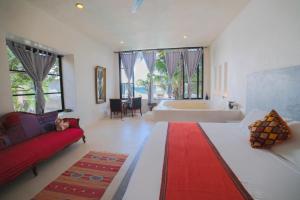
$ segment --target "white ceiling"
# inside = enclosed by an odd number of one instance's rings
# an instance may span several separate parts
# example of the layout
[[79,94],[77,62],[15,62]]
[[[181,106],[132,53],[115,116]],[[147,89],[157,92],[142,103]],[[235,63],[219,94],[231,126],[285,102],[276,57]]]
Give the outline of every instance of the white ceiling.
[[[207,46],[221,33],[230,22],[243,8],[247,4],[249,0],[144,0],[143,4],[135,14],[131,13],[131,5],[133,0],[36,0],[27,0],[33,5],[40,8],[57,19],[94,39],[111,47],[115,50],[142,49],[151,48],[164,48],[190,46]],[[80,2],[84,4],[85,8],[80,10],[75,7],[75,2]],[[189,37],[186,39],[182,38],[185,35]],[[119,43],[124,40],[124,44]]]

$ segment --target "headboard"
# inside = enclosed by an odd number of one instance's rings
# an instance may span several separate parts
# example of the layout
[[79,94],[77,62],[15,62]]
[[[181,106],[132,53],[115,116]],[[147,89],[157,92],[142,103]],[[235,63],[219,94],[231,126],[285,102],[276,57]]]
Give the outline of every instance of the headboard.
[[294,120],[300,121],[300,66],[295,66],[291,67],[284,68],[253,73],[247,77],[247,90],[246,109],[246,113],[254,109],[266,110],[267,111],[274,109],[280,113],[284,117]]

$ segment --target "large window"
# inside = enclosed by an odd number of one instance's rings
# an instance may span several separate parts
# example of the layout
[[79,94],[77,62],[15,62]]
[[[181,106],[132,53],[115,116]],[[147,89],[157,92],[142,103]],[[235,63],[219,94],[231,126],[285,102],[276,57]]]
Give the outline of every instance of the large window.
[[[198,66],[197,70],[193,75],[191,79],[191,98],[197,98],[202,99],[203,97],[203,62],[200,62]],[[186,72],[184,75],[184,98],[188,98],[188,80]]]
[[[126,76],[125,69],[124,71],[124,66],[122,65],[120,65],[120,84],[121,98],[127,98],[128,96],[128,80]],[[134,94],[134,85],[133,81],[134,77],[130,80],[131,91],[133,91],[133,96]],[[121,61],[120,62],[121,64]]]
[[[165,50],[158,50],[156,54],[156,61],[155,68],[152,79],[153,79],[153,99],[169,99],[168,92],[168,86],[169,80],[165,60]],[[134,72],[132,80],[130,81],[134,97],[141,97],[144,99],[148,99],[148,90],[150,78],[150,74],[147,68],[146,64],[144,60],[141,56],[138,56],[134,68]],[[179,62],[173,77],[171,81],[172,85],[172,92],[171,99],[188,99],[188,83],[187,74],[184,68],[183,63],[183,59]],[[196,71],[193,76],[191,80],[191,92],[192,90],[191,99],[203,99],[203,59],[201,59]],[[128,98],[128,81],[121,60],[120,61],[120,94],[121,98]],[[193,48],[188,50],[194,50]]]
[[[7,46],[10,75],[11,87],[13,98],[13,106],[15,111],[21,111],[35,113],[35,90],[33,81],[25,71],[22,65],[18,59],[11,51]],[[45,100],[45,108],[44,112],[56,111],[57,110],[59,111],[64,110],[64,103],[62,85],[62,81],[61,56],[58,56],[55,63],[49,72],[46,78],[43,82],[43,88]]]
[[147,99],[148,97],[149,78],[150,74],[148,73],[148,69],[144,60],[145,59],[137,59],[134,69],[134,93],[136,97],[142,97],[143,99]]

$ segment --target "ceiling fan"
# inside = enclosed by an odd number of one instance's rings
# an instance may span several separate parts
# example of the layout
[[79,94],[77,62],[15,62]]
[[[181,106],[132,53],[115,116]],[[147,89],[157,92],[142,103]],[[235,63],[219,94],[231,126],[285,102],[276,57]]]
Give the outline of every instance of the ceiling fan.
[[142,4],[144,0],[133,0],[132,10],[131,11],[132,13],[136,13],[138,9],[139,9]]

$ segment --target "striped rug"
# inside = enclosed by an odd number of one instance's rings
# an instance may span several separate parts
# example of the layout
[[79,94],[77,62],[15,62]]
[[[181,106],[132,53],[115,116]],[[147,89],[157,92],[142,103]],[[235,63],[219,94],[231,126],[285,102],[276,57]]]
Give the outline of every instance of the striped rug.
[[99,200],[102,196],[109,185],[112,181],[114,177],[118,172],[122,165],[125,161],[128,155],[121,154],[117,154],[101,152],[89,152],[80,160],[56,179],[47,186],[39,193],[32,199],[37,200]]

